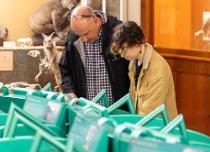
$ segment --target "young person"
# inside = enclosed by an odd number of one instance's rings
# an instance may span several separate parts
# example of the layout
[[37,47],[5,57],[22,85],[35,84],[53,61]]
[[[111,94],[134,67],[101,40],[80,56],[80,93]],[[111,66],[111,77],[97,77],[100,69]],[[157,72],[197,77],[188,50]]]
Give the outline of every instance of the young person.
[[177,110],[175,96],[174,84],[171,70],[166,60],[159,54],[155,51],[151,45],[145,42],[145,37],[143,32],[140,26],[138,26],[135,22],[131,21],[127,21],[117,26],[114,30],[112,41],[112,52],[115,54],[120,54],[124,58],[130,62],[129,68],[130,88],[130,93],[135,106],[137,114],[147,114],[154,110],[155,108],[164,103],[165,105],[170,119],[174,118],[177,114]]

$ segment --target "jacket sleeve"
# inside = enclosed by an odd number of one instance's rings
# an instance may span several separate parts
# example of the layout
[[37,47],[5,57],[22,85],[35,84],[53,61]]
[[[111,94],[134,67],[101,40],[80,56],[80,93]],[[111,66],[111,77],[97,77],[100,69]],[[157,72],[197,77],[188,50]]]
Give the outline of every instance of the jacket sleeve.
[[69,60],[68,51],[66,50],[64,51],[59,63],[59,67],[61,74],[62,79],[61,86],[64,94],[65,93],[69,93],[74,92],[74,87],[72,79],[71,69],[69,68],[71,68]]
[[166,78],[162,77],[161,77],[153,79],[149,82],[147,87],[142,89],[138,91],[138,113],[141,114],[147,114],[149,113],[159,106],[165,102],[168,89],[168,86]]

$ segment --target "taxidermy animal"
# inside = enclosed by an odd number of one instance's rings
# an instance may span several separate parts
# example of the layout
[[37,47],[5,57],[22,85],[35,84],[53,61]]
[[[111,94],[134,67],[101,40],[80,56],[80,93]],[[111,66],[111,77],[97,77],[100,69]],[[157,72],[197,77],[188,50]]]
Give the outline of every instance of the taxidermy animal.
[[59,69],[58,64],[62,55],[62,52],[60,51],[56,48],[56,44],[54,40],[53,42],[53,34],[55,33],[53,33],[49,36],[48,36],[44,34],[42,34],[44,38],[43,45],[44,52],[47,59],[48,64],[49,62],[49,67],[51,71],[54,75],[57,86],[57,88],[60,90],[58,91],[62,91],[61,86],[61,74]]
[[41,88],[40,84],[30,84],[26,82],[13,82],[8,84],[4,84],[0,82],[0,89],[2,86],[6,86],[11,93],[13,89],[17,87],[21,88],[36,89],[41,89]]
[[6,28],[2,26],[0,26],[0,46],[4,45],[3,44],[3,41],[6,40],[7,36],[8,36],[8,32],[7,28]]
[[39,72],[35,77],[35,81],[39,81],[39,77],[41,76],[43,72],[49,71],[53,73],[54,75],[57,86],[56,85],[55,90],[57,90],[61,91],[61,76],[60,71],[58,65],[59,62],[62,54],[62,52],[57,49],[56,46],[55,41],[53,41],[53,34],[55,33],[52,33],[52,34],[48,36],[44,34],[42,34],[44,38],[43,45],[44,54],[44,58],[41,58],[40,52],[37,50],[28,51],[30,52],[27,54],[33,57],[38,57],[38,55],[40,59],[39,68]]
[[29,20],[29,23],[31,28],[34,33],[40,34],[42,33],[47,34],[51,34],[52,32],[56,32],[56,33],[59,37],[63,37],[64,36],[62,32],[63,29],[69,25],[68,16],[70,12],[71,9],[77,6],[80,2],[80,0],[48,0],[48,2],[46,3],[36,11],[33,13]]
[[16,87],[24,88],[35,89],[41,89],[41,88],[40,84],[31,84],[24,82],[13,82],[9,84],[4,85],[7,86],[9,90],[11,90],[15,88]]
[[50,70],[50,66],[48,62],[47,61],[46,54],[43,59],[41,56],[41,54],[39,50],[32,50],[28,52],[28,55],[34,58],[39,57],[39,73],[35,76],[34,80],[37,82],[39,81],[39,77],[44,73],[48,73]]

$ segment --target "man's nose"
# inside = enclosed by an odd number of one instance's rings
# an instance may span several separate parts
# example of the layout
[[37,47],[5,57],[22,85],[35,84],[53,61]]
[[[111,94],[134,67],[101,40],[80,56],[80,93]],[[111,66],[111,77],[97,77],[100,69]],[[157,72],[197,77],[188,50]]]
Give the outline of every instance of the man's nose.
[[86,36],[82,36],[81,38],[83,42],[89,42],[89,38]]

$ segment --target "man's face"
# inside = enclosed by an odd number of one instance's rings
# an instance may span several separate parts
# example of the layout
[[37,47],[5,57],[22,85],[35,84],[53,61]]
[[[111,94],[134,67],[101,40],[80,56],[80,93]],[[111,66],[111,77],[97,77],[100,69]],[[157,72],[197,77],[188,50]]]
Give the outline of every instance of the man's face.
[[97,39],[98,35],[98,30],[93,18],[89,18],[91,19],[85,19],[78,21],[73,21],[71,25],[72,30],[81,38],[83,42],[91,42]]

